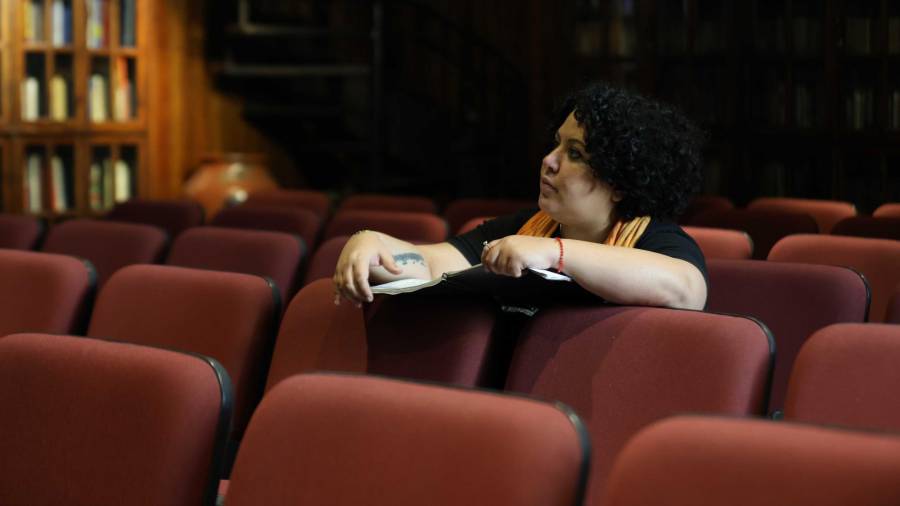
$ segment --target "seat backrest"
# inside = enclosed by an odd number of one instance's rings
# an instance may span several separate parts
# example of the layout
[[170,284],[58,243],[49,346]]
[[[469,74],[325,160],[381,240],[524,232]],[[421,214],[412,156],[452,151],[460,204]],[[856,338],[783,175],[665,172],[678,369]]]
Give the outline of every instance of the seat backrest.
[[143,265],[124,268],[115,274],[99,293],[88,331],[90,337],[106,338],[199,353],[215,358],[225,367],[231,377],[235,392],[234,427],[237,436],[242,431],[262,391],[269,362],[277,312],[277,292],[268,281],[261,277],[244,274],[164,266]]
[[78,219],[61,223],[50,228],[41,250],[45,252],[69,255],[89,260],[96,270],[98,287],[102,287],[113,273],[126,266],[136,264],[152,264],[162,261],[168,244],[168,237],[163,230],[155,226],[132,223],[122,223],[85,219]]
[[460,227],[457,229],[450,229],[451,231],[456,230],[455,233],[457,235],[461,235],[474,229],[485,222],[493,218],[493,216],[481,216],[470,219],[466,222]]
[[496,310],[493,301],[458,297],[413,297],[383,296],[363,310],[347,302],[335,306],[333,284],[331,278],[314,281],[299,291],[285,312],[277,338],[267,388],[292,375],[315,370],[362,372],[472,386],[496,383],[498,372],[494,367]]
[[174,242],[166,263],[170,265],[251,274],[270,278],[278,289],[282,300],[286,301],[294,293],[296,276],[305,254],[305,250],[302,240],[297,236],[281,232],[236,229],[207,226],[193,228],[182,233]]
[[125,504],[214,505],[230,411],[231,394],[227,375],[217,362],[205,357],[123,343],[48,334],[17,334],[0,339],[0,402],[4,406],[0,423],[0,503],[7,505],[30,505],[113,506]]
[[693,238],[701,249],[706,259],[751,259],[753,251],[753,243],[749,235],[742,231],[701,227],[683,226],[684,231]]
[[873,213],[873,217],[900,217],[900,202],[894,202],[892,203],[886,203],[879,206]]
[[226,208],[221,211],[211,220],[210,225],[221,227],[276,231],[297,235],[303,239],[308,251],[313,251],[317,244],[322,225],[322,219],[312,211],[306,209],[285,207],[260,206],[238,206]]
[[350,236],[336,236],[322,242],[312,255],[305,274],[304,281],[305,286],[316,280],[326,278],[332,278],[340,255]]
[[374,377],[317,374],[296,376],[283,382],[267,394],[256,413],[239,450],[225,504],[229,506],[319,504],[342,506],[365,504],[373,506],[467,505],[570,506],[580,504],[589,451],[586,435],[576,416],[564,407],[501,394],[410,383]]
[[444,241],[447,237],[447,226],[443,219],[435,214],[411,212],[381,211],[351,209],[338,212],[326,227],[325,239],[343,235],[351,235],[359,230],[368,229],[379,231],[406,241],[421,243],[435,243]]
[[708,412],[741,415],[762,414],[765,409],[774,351],[770,335],[764,325],[750,319],[734,316],[646,307],[558,307],[541,311],[526,325],[517,343],[507,379],[507,389],[569,404],[585,420],[592,437],[593,459],[588,495],[589,503],[599,504],[614,457],[629,438],[647,424],[670,415],[683,412]]
[[693,218],[699,214],[711,211],[721,211],[735,209],[733,202],[724,196],[712,195],[695,195],[692,199],[687,208],[679,218],[679,223],[690,223]]
[[391,195],[379,194],[353,194],[346,197],[341,201],[338,207],[338,211],[351,210],[367,210],[386,211],[428,213],[433,214],[437,212],[437,205],[432,199],[421,196]]
[[840,221],[833,227],[831,233],[834,235],[857,236],[864,237],[900,240],[900,217],[885,217],[855,216]]
[[202,225],[204,221],[204,210],[201,204],[192,200],[154,200],[132,199],[125,202],[116,204],[104,217],[109,220],[137,223],[156,226],[166,231],[171,239],[175,238],[183,231],[191,227]]
[[818,226],[819,231],[824,234],[830,233],[831,229],[836,223],[844,219],[858,214],[854,205],[850,202],[827,200],[777,197],[763,197],[755,199],[748,204],[747,209],[750,210],[791,212],[808,214],[814,218]]
[[320,191],[310,190],[284,189],[278,189],[252,193],[243,205],[245,206],[288,207],[304,209],[314,212],[323,222],[328,217],[331,206],[331,200],[328,194]]
[[785,404],[785,418],[804,422],[900,432],[900,402],[897,397],[896,388],[900,381],[900,325],[871,324],[837,324],[820,329],[807,340],[799,354],[793,368]]
[[900,323],[900,286],[898,286],[891,297],[888,307],[885,320],[886,323]]
[[745,260],[709,260],[707,264],[709,283],[707,310],[716,312],[744,315],[757,318],[768,326],[776,340],[778,353],[773,379],[770,404],[770,410],[774,411],[782,407],[792,365],[801,346],[814,331],[834,323],[865,321],[868,304],[868,289],[865,279],[851,269],[833,266]]
[[35,248],[43,235],[45,227],[43,221],[34,216],[16,215],[12,214],[0,213],[0,248],[9,249],[30,250]]
[[819,264],[848,266],[862,273],[869,282],[871,290],[871,307],[868,321],[881,322],[886,318],[888,303],[896,287],[900,285],[900,241],[880,239],[824,235],[799,235],[785,238],[775,245],[769,255],[769,261],[815,263]]
[[894,435],[854,432],[798,424],[721,418],[678,417],[654,424],[632,439],[622,452],[614,467],[607,496],[602,504],[609,506],[709,506],[713,505],[754,506],[767,504],[833,506],[886,506],[900,503],[900,486],[897,479],[900,472],[900,439]]
[[66,334],[82,333],[86,326],[88,314],[95,294],[96,284],[96,274],[90,263],[68,256],[27,251],[0,250],[0,321],[0,336],[20,332],[36,332]]
[[500,216],[537,206],[535,200],[504,199],[462,198],[450,202],[444,211],[443,215],[448,224],[451,233],[459,233],[460,228],[474,218],[489,216]]
[[753,258],[762,260],[766,258],[773,245],[782,238],[788,235],[806,233],[814,234],[818,232],[818,227],[814,219],[810,216],[805,214],[775,211],[757,211],[738,209],[705,212],[697,215],[686,224],[694,226],[737,230],[746,232],[751,238],[753,243]]

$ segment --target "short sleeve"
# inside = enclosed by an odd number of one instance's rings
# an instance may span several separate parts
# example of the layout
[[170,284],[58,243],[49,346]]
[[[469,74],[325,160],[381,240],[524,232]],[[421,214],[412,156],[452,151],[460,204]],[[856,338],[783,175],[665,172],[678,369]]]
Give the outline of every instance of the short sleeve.
[[448,242],[459,250],[472,266],[480,262],[484,242],[490,241],[511,235],[515,235],[518,231],[539,209],[532,208],[486,221],[471,231],[451,238]]
[[635,245],[636,248],[654,252],[687,261],[699,269],[708,285],[708,275],[704,256],[701,250],[694,240],[677,224],[669,222],[653,220],[644,234]]

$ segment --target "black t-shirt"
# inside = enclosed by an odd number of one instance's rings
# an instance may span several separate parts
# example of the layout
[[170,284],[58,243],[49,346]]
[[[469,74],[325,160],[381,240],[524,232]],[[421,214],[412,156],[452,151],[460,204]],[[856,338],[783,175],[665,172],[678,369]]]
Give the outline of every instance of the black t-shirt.
[[[674,222],[656,219],[652,219],[646,230],[636,243],[635,248],[654,252],[687,261],[698,268],[708,283],[707,271],[704,256],[695,241]],[[533,208],[487,221],[469,232],[452,238],[448,242],[458,249],[472,265],[480,263],[484,241],[490,241],[515,234],[539,209]]]

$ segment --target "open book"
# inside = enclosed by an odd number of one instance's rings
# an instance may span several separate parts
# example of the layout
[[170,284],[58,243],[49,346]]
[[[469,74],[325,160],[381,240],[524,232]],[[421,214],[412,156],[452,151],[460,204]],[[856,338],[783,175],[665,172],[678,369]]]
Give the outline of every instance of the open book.
[[429,293],[481,293],[493,295],[502,295],[506,294],[520,296],[531,292],[536,293],[542,292],[557,282],[570,282],[565,284],[574,285],[570,277],[547,270],[528,268],[520,278],[495,274],[488,271],[480,263],[463,270],[445,273],[442,277],[430,280],[416,279],[403,279],[371,287],[373,294],[387,294],[391,295],[414,292],[430,288]]

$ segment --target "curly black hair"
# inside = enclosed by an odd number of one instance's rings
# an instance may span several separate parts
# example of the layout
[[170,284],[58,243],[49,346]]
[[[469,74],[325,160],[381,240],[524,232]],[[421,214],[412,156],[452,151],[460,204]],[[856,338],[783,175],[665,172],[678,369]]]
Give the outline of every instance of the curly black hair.
[[585,146],[589,157],[588,162],[596,177],[606,182],[623,197],[615,207],[619,217],[625,219],[648,215],[655,218],[673,219],[683,212],[694,193],[699,190],[702,180],[702,163],[701,150],[706,140],[706,134],[676,109],[631,92],[601,82],[592,84],[567,96],[554,114],[553,135],[573,110],[576,121],[585,131]]

